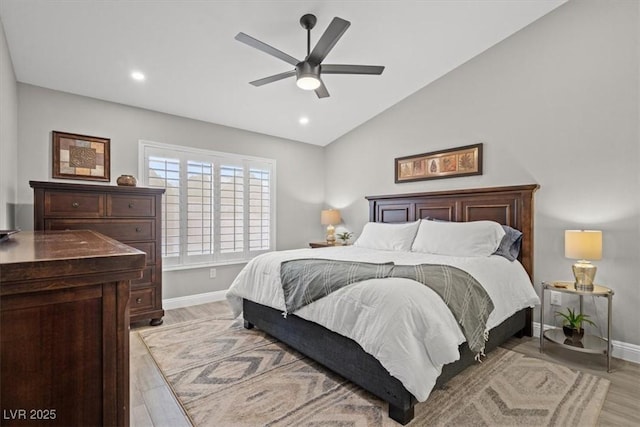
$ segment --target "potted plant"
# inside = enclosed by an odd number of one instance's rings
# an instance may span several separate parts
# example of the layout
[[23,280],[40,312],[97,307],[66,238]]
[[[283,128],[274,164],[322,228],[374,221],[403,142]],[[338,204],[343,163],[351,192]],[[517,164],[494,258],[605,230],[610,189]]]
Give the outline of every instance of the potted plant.
[[353,233],[351,232],[346,231],[338,234],[337,233],[337,237],[343,242],[343,245],[347,245],[349,240],[353,235]]
[[563,318],[564,325],[563,326],[563,331],[566,337],[570,339],[574,343],[580,342],[584,335],[584,330],[582,327],[583,323],[587,323],[596,326],[596,324],[589,319],[588,320],[589,315],[581,313],[576,313],[575,309],[567,308],[567,312],[556,312],[555,315]]

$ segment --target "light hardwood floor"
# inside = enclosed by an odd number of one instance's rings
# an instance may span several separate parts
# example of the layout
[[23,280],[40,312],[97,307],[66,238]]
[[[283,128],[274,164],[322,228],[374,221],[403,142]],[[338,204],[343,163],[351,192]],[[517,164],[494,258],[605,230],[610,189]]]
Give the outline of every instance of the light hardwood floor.
[[[613,358],[612,365],[613,373],[606,373],[604,356],[592,355],[568,351],[551,344],[545,346],[545,353],[540,355],[538,338],[526,338],[521,339],[513,338],[504,344],[503,347],[531,356],[563,364],[576,369],[609,379],[611,384],[597,425],[608,426],[640,426],[640,365]],[[166,426],[175,427],[192,425],[178,403],[137,332],[150,327],[143,323],[132,326],[130,335],[131,399],[131,426]],[[216,302],[196,306],[166,311],[163,325],[155,328],[160,328],[189,320],[212,316],[232,318],[226,302]]]

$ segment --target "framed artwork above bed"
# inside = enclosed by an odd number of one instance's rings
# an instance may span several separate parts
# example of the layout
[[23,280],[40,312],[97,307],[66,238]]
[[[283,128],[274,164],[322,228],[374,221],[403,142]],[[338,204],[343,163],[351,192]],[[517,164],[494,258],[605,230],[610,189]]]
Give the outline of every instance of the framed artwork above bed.
[[483,153],[483,143],[458,147],[449,149],[402,157],[395,159],[395,183],[411,182],[418,181],[476,175],[482,175]]

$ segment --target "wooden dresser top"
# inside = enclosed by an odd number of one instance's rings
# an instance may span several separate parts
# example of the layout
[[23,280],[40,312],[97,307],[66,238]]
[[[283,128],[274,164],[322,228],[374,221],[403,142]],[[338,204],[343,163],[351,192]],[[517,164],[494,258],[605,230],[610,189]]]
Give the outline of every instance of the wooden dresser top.
[[[71,230],[69,231],[26,231],[15,234],[0,244],[0,286],[2,295],[7,293],[9,282],[26,282],[48,277],[70,278],[85,274],[102,275],[115,271],[126,272],[136,272],[133,277],[139,277],[139,271],[143,269],[145,264],[145,253],[105,236],[90,230]],[[66,282],[74,282],[70,279]]]
[[83,191],[113,193],[130,193],[137,194],[141,193],[148,194],[163,194],[166,190],[163,188],[153,188],[147,187],[125,186],[103,185],[69,183],[49,181],[29,181],[30,186],[35,189],[40,189],[66,191]]

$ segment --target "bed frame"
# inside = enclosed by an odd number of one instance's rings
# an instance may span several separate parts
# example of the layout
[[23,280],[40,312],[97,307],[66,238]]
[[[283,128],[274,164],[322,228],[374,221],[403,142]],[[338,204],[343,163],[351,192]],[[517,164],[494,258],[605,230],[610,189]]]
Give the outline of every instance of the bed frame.
[[[245,328],[249,329],[255,326],[340,375],[389,403],[389,417],[404,425],[413,419],[416,400],[404,387],[398,379],[391,376],[378,360],[363,350],[356,342],[314,323],[290,314],[285,320],[280,311],[244,299],[243,303]],[[531,278],[533,273],[533,195],[539,185],[526,185],[394,195],[372,196],[365,197],[369,202],[369,221],[374,222],[397,223],[414,221],[426,217],[458,222],[490,220],[518,229],[523,233],[522,246],[519,259]],[[513,336],[532,336],[532,308],[526,308],[492,329],[486,347],[487,353]],[[474,363],[474,355],[465,343],[459,347],[461,359],[445,366],[435,388],[441,387],[451,378]]]

